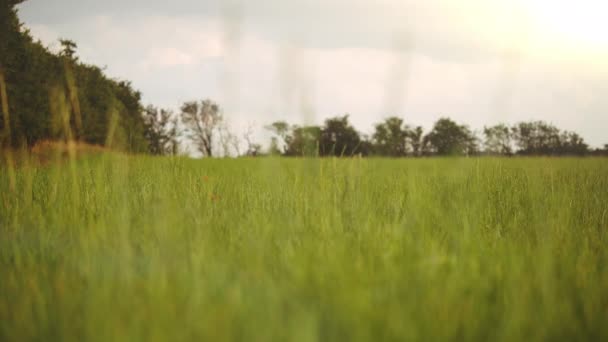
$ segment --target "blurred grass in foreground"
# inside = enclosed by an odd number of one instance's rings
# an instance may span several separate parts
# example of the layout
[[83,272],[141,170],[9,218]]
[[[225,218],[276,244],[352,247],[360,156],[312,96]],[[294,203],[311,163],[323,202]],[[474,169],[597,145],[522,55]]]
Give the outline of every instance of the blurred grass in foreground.
[[342,159],[285,159],[191,160],[101,153],[43,164],[25,161],[14,167],[0,166],[0,340],[157,341],[204,340],[417,340],[606,340],[608,336],[608,159]]

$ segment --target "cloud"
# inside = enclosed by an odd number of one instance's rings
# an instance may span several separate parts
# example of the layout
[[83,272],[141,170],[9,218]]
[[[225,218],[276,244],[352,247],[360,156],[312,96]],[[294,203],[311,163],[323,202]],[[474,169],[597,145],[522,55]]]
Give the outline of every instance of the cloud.
[[140,17],[175,17],[205,21],[218,19],[226,23],[235,23],[275,43],[291,43],[312,48],[400,48],[404,41],[425,53],[432,53],[441,58],[477,58],[488,51],[498,48],[494,42],[499,41],[503,44],[510,34],[522,29],[522,25],[517,25],[521,14],[516,1],[492,0],[453,1],[449,0],[422,1],[406,0],[330,0],[294,0],[290,1],[276,0],[241,1],[237,0],[211,1],[180,0],[171,2],[135,0],[129,1],[107,0],[103,2],[88,0],[63,0],[51,2],[26,2],[21,9],[31,20],[42,23],[57,24],[103,15],[127,21]]
[[170,48],[155,48],[151,50],[148,56],[140,63],[140,67],[148,70],[148,69],[177,66],[182,65],[192,65],[196,59],[192,55],[179,50],[178,49],[169,47]]

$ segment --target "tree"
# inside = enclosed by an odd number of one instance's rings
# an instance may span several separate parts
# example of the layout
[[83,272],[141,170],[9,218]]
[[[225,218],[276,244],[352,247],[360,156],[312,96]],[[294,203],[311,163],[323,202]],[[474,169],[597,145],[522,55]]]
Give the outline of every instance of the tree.
[[317,126],[303,126],[291,125],[284,121],[277,121],[265,127],[265,129],[269,130],[272,134],[269,154],[289,156],[319,156],[319,141],[321,134],[321,127]]
[[453,121],[447,118],[440,118],[434,125],[433,129],[424,138],[424,140],[428,145],[430,152],[440,155],[470,155],[476,153],[477,149],[477,139],[467,126],[463,125],[459,125]]
[[281,155],[284,153],[279,146],[278,139],[275,137],[271,137],[271,140],[269,150],[269,154],[272,155]]
[[541,121],[536,121],[532,122],[521,122],[511,128],[514,141],[518,148],[517,154],[532,155],[547,155],[558,154],[560,149],[560,133],[559,129],[552,125]]
[[565,131],[560,134],[560,149],[558,152],[559,154],[574,155],[586,155],[589,151],[589,146],[585,143],[583,138],[576,133],[568,131]]
[[200,153],[205,157],[213,157],[214,138],[223,119],[221,114],[219,105],[209,99],[199,101],[190,101],[183,104],[181,108],[181,112],[182,120],[188,129],[190,137]]
[[145,128],[144,135],[147,139],[149,152],[156,155],[177,154],[178,148],[178,119],[171,110],[159,109],[151,105],[150,105],[143,111]]
[[583,155],[589,153],[589,148],[582,137],[575,132],[567,131],[563,131],[552,125],[542,121],[535,121],[531,122],[521,122],[511,128],[513,138],[518,148],[517,154],[530,155]]
[[375,125],[375,130],[372,136],[372,140],[375,153],[384,156],[400,157],[406,155],[408,151],[408,138],[410,135],[410,129],[403,124],[403,119],[396,117],[389,117],[382,122]]
[[253,123],[250,123],[247,128],[247,130],[243,133],[243,137],[247,145],[246,156],[253,156],[253,157],[257,156],[260,152],[262,148],[263,147],[259,144],[255,143],[253,140],[254,127]]
[[231,130],[225,121],[223,121],[217,125],[217,133],[220,146],[224,157],[232,156],[234,151],[234,155],[238,157],[240,154],[240,141],[237,135],[233,134]]
[[265,129],[269,131],[274,135],[271,139],[271,146],[270,150],[271,154],[284,154],[287,148],[287,139],[291,132],[291,127],[287,122],[283,121],[277,121],[265,127]]
[[350,156],[361,152],[359,148],[361,144],[361,138],[358,132],[352,127],[348,121],[348,115],[327,119],[321,131],[319,142],[319,149],[320,155],[326,156],[330,155],[335,156]]
[[415,156],[420,156],[422,152],[423,146],[423,128],[420,126],[418,126],[414,129],[409,131],[409,137],[410,143],[412,147],[414,157]]
[[60,44],[62,48],[59,54],[62,57],[64,57],[72,61],[77,61],[77,58],[75,54],[76,53],[77,45],[74,41],[67,39],[59,39]]
[[127,81],[119,81],[112,84],[114,100],[113,103],[118,115],[118,139],[119,146],[130,151],[143,153],[147,151],[147,142],[144,136],[145,129],[142,114],[141,93],[132,88],[131,82]]
[[11,120],[0,120],[0,131],[12,133],[2,141],[7,145],[18,146],[24,144],[31,146],[44,139],[75,139],[88,143],[98,144],[111,143],[113,147],[135,152],[146,151],[147,145],[145,137],[140,93],[132,89],[128,82],[122,82],[106,77],[99,68],[79,62],[76,57],[76,43],[67,39],[61,41],[63,48],[59,54],[52,53],[39,42],[34,41],[29,32],[18,19],[15,5],[21,1],[0,0],[0,72],[4,77],[8,111]]
[[503,124],[499,124],[494,126],[488,127],[484,127],[483,133],[485,137],[484,145],[486,153],[500,155],[511,155],[513,151],[512,152],[511,130],[507,125]]
[[599,147],[592,150],[588,151],[591,155],[596,156],[608,156],[608,144],[604,144],[603,147]]
[[286,149],[284,155],[289,156],[319,156],[319,150],[320,138],[322,130],[320,126],[305,126],[301,127],[297,126],[293,126],[290,134],[286,135]]
[[28,31],[19,20],[15,6],[20,1],[0,0],[0,70],[4,83],[5,116],[0,122],[1,130],[6,133],[2,143],[8,145],[16,146],[24,144],[31,144],[40,139],[50,136],[50,119],[49,100],[48,96],[51,84],[59,79],[59,64],[56,58],[39,44],[34,43]]

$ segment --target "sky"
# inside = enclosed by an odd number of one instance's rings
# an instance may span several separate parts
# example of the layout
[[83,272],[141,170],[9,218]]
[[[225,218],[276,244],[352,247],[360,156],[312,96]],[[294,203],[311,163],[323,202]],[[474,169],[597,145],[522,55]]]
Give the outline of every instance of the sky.
[[184,101],[211,98],[220,104],[228,122],[236,133],[254,126],[257,140],[267,139],[262,127],[278,119],[297,124],[320,124],[327,118],[348,113],[352,122],[362,133],[371,134],[374,124],[389,116],[401,116],[409,123],[429,129],[438,118],[447,116],[480,132],[485,125],[543,119],[561,128],[579,132],[591,146],[599,147],[608,142],[608,23],[603,17],[608,11],[608,2],[600,0],[286,0],[175,0],[170,2],[158,0],[28,0],[19,7],[19,15],[33,35],[52,50],[57,50],[59,37],[73,39],[78,45],[78,55],[82,61],[104,67],[109,76],[131,81],[143,95],[143,102],[177,111]]

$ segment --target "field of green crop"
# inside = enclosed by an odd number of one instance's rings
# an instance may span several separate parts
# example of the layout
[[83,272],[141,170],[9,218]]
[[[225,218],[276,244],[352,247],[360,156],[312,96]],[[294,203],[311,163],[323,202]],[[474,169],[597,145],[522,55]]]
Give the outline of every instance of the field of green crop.
[[241,340],[245,341],[468,340],[489,341],[570,340],[608,340],[608,159],[505,158],[415,159],[280,159],[276,158],[196,160],[100,154],[75,160],[34,166],[23,161],[12,170],[5,165],[0,168],[0,341],[139,341]]

